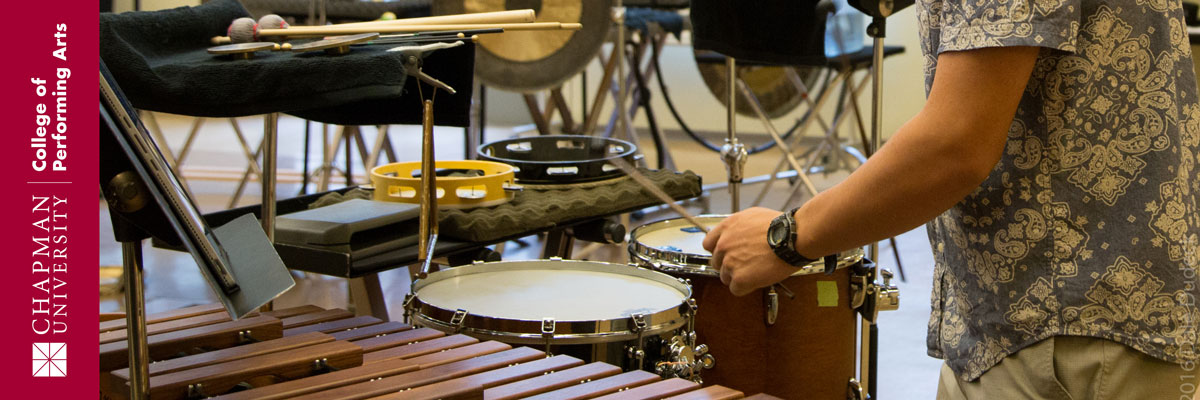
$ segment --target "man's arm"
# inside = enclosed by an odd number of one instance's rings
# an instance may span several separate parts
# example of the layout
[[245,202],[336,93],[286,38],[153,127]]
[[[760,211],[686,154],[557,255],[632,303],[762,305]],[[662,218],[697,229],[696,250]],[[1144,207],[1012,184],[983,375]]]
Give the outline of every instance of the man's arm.
[[[811,257],[834,253],[890,237],[909,230],[936,217],[973,191],[990,173],[1003,154],[1008,130],[1037,58],[1039,47],[1006,47],[942,53],[927,103],[917,115],[901,127],[877,153],[843,182],[811,199],[795,213],[798,229],[796,248],[801,254]],[[722,278],[736,295],[785,279],[794,269],[778,259],[766,243],[766,229],[778,212],[759,208],[735,214],[713,230],[704,240],[704,247],[713,251],[713,265],[722,270]]]

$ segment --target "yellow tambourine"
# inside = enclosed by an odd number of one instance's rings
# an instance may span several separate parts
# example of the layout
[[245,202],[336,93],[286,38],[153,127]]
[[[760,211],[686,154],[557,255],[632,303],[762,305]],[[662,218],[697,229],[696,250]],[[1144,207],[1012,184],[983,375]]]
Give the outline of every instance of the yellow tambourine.
[[[505,203],[513,198],[513,190],[518,186],[514,184],[514,167],[501,163],[485,161],[467,160],[463,161],[436,161],[435,166],[439,170],[481,171],[483,176],[440,176],[436,178],[438,208],[467,208],[492,206]],[[371,179],[374,186],[374,200],[419,204],[421,192],[421,179],[413,174],[421,169],[421,161],[385,164],[371,170]]]

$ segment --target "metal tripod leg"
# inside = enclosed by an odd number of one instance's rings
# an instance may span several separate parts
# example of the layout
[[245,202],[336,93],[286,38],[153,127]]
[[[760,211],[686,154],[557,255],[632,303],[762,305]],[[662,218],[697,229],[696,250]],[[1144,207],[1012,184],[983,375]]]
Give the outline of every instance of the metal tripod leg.
[[122,248],[124,275],[126,281],[125,290],[126,325],[128,332],[127,338],[128,344],[129,366],[130,400],[144,400],[149,398],[149,376],[148,369],[149,361],[144,303],[143,285],[142,242],[138,241],[122,242]]
[[278,113],[268,113],[264,117],[263,159],[262,170],[262,205],[261,222],[268,239],[274,243],[274,227],[276,207],[276,195],[275,191],[276,181],[276,170]]
[[[825,91],[818,98],[816,102],[812,102],[806,99],[812,111],[807,119],[803,121],[798,129],[797,133],[792,140],[792,145],[797,144],[814,121],[820,120],[823,128],[825,127],[823,119],[816,117],[820,110],[833,94],[829,91]],[[783,168],[789,161],[787,157],[781,157],[778,163],[753,203],[755,206],[759,205],[779,175]],[[833,86],[841,83],[846,78],[843,74],[838,74],[825,84],[828,86]],[[802,171],[807,172],[807,168],[796,169],[797,173]]]

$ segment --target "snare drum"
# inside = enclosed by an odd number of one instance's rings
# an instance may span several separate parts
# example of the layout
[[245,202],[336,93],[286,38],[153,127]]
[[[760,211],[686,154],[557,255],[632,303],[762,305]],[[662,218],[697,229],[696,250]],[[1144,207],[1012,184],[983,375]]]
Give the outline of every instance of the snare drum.
[[652,370],[663,375],[697,380],[704,356],[704,347],[696,345],[691,326],[695,308],[690,286],[681,280],[662,273],[630,265],[552,259],[479,263],[435,272],[414,284],[413,296],[406,300],[406,312],[415,323],[445,332],[459,333],[482,339],[544,347],[548,352],[566,354],[594,361],[604,361],[631,369]]
[[[736,297],[719,281],[719,272],[708,265],[712,255],[700,246],[705,234],[683,219],[671,219],[640,226],[631,232],[629,250],[631,257],[641,265],[691,280],[699,308],[695,323],[697,340],[710,346],[716,365],[703,373],[706,382],[758,391],[785,398],[803,398],[822,399],[845,398],[849,379],[855,377],[856,347],[856,314],[850,305],[849,268],[864,261],[861,249],[840,255],[837,268],[831,275],[824,274],[824,263],[819,261],[799,268],[795,274],[780,283],[795,295],[793,299],[774,289],[761,289],[761,294]],[[696,218],[710,229],[724,220],[725,216],[705,215]]]

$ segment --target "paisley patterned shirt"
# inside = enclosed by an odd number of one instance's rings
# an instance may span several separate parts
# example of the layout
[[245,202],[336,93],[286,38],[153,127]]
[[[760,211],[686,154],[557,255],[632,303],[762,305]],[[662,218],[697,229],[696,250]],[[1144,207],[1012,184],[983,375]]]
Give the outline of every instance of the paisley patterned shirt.
[[1179,0],[917,0],[928,91],[934,77],[938,53],[1001,46],[1043,47],[1010,127],[1003,157],[981,187],[927,226],[936,260],[928,338],[929,355],[944,359],[961,379],[974,380],[1007,356],[1031,344],[1056,335],[1089,336],[1117,341],[1158,359],[1179,363],[1194,359],[1198,320],[1196,271],[1200,241],[1200,173],[1200,108],[1188,37]]

